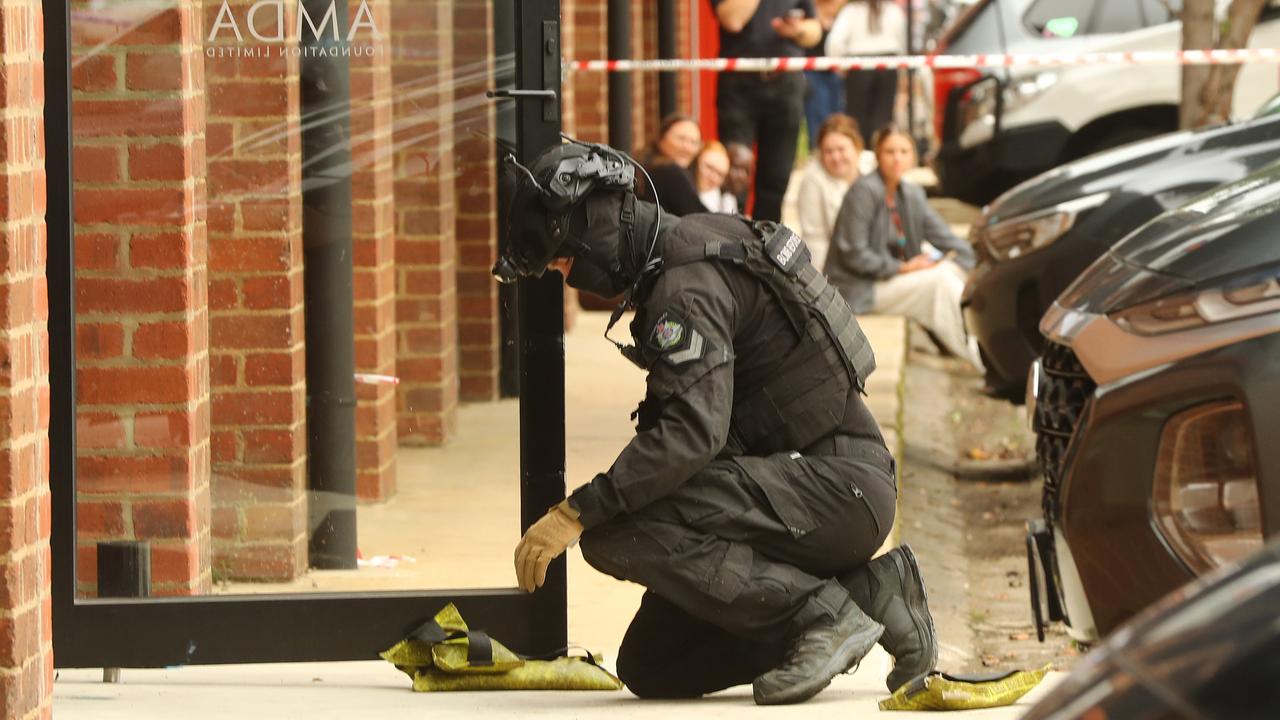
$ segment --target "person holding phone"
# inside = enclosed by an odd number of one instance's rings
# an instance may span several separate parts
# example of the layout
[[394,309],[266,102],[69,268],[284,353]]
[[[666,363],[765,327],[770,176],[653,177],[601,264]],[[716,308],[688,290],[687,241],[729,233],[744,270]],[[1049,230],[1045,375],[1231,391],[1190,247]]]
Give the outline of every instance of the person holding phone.
[[[752,216],[759,220],[780,221],[783,201],[795,160],[797,141],[803,119],[805,84],[803,74],[796,72],[729,72],[719,75],[716,101],[719,140],[724,143],[739,143],[757,148]],[[801,57],[805,50],[820,43],[822,35],[813,0],[711,0],[720,26],[720,55],[726,58]]]

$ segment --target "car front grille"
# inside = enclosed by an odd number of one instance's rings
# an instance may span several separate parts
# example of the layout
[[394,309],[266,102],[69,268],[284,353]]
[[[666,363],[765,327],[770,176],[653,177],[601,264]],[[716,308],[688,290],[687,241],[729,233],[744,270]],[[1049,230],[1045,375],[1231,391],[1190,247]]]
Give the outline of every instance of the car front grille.
[[1037,458],[1044,476],[1043,507],[1048,521],[1052,523],[1056,516],[1060,490],[1065,473],[1065,462],[1068,445],[1084,413],[1097,384],[1090,378],[1075,354],[1069,347],[1048,341],[1041,362],[1041,371],[1037,394],[1033,427],[1037,434],[1036,446]]

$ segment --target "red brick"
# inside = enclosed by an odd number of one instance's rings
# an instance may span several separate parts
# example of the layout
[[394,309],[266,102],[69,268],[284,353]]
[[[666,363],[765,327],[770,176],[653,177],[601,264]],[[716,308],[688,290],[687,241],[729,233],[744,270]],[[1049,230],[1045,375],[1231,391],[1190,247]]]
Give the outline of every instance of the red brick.
[[181,269],[193,265],[195,261],[192,251],[192,237],[190,233],[178,232],[164,232],[160,233],[135,233],[130,240],[130,266],[136,268]]
[[224,278],[211,280],[209,287],[209,310],[225,310],[239,307],[239,297],[235,280]]
[[269,315],[254,315],[219,316],[211,319],[211,341],[217,348],[272,348],[291,345],[295,339],[295,330],[300,330],[300,322],[295,322],[295,318],[292,314]]
[[237,370],[238,362],[235,356],[213,352],[210,356],[210,383],[215,388],[234,386],[237,382]]
[[169,584],[189,584],[200,574],[200,555],[198,542],[187,542],[176,545],[161,545],[152,547],[152,580],[154,585]]
[[125,530],[123,505],[117,501],[92,501],[82,500],[77,503],[76,514],[76,526],[77,536],[82,538],[95,537],[119,538],[123,536]]
[[260,353],[246,356],[245,375],[247,384],[251,386],[260,386],[277,385],[292,386],[304,380],[304,357],[302,352],[291,351],[276,353]]
[[77,491],[81,493],[125,493],[146,494],[188,492],[194,483],[186,457],[130,456],[80,456],[77,461]]
[[108,51],[85,55],[77,54],[72,70],[72,83],[75,90],[83,92],[91,92],[115,89],[118,84],[116,66],[116,57]]
[[132,514],[134,533],[139,539],[184,538],[193,537],[198,527],[198,521],[195,515],[194,502],[185,499],[151,502],[134,502],[132,509]]
[[79,323],[76,329],[76,349],[77,357],[80,361],[118,357],[123,353],[124,329],[120,324],[109,324]]
[[150,45],[163,46],[179,44],[194,39],[191,32],[192,26],[192,8],[188,6],[180,6],[172,9],[160,9],[144,16],[145,20],[129,26],[126,32],[113,39],[114,43],[122,45]]
[[181,187],[167,188],[119,188],[107,189],[77,188],[75,195],[75,220],[77,224],[105,223],[123,225],[180,225],[190,220],[191,209],[187,203],[187,195]]
[[209,266],[211,271],[217,271],[290,270],[292,255],[288,240],[276,237],[260,237],[243,239],[222,238],[211,244]]
[[244,436],[245,444],[244,461],[248,463],[289,463],[303,456],[303,433],[298,431],[272,429],[245,431]]
[[236,507],[217,507],[212,510],[211,525],[211,532],[214,539],[236,539],[242,534],[243,528],[240,509]]
[[200,440],[192,431],[194,419],[188,412],[174,412],[152,413],[139,412],[134,417],[134,442],[137,447],[156,448],[187,449]]
[[288,95],[275,86],[252,82],[222,82],[208,89],[208,95],[211,114],[226,117],[267,117],[276,118],[285,116],[288,110]]
[[191,368],[179,366],[152,367],[80,368],[77,374],[77,400],[84,405],[109,404],[170,403],[184,403],[191,399],[195,384]]
[[188,79],[192,71],[189,55],[171,52],[175,48],[165,48],[160,52],[129,52],[126,61],[126,85],[128,89],[138,91],[180,91],[188,89]]
[[290,226],[290,202],[285,200],[257,201],[244,200],[240,204],[243,219],[244,229],[248,231],[301,230]]
[[73,98],[73,114],[77,139],[88,137],[180,137],[185,135],[190,128],[190,108],[182,99],[172,98],[138,100],[96,99]]
[[210,181],[219,193],[255,191],[266,193],[272,193],[288,187],[291,179],[288,162],[273,160],[248,160],[220,159],[209,164]]
[[289,504],[259,504],[245,507],[245,516],[246,540],[267,540],[274,539],[293,540],[306,531],[305,505],[301,503]]
[[181,181],[192,175],[192,149],[181,144],[171,143],[140,146],[136,145],[129,148],[128,155],[129,176],[131,180],[138,181],[152,180],[159,181]]
[[229,576],[249,581],[291,580],[305,571],[306,555],[305,543],[240,546],[223,560],[223,564]]
[[76,448],[87,449],[111,449],[124,447],[126,440],[126,428],[124,419],[115,413],[98,413],[81,411],[76,414]]
[[78,187],[80,183],[113,183],[121,180],[120,148],[114,147],[92,146],[76,144],[73,153],[74,179]]
[[285,309],[303,303],[302,277],[273,276],[271,277],[252,277],[244,279],[243,286],[245,307],[255,309]]
[[230,393],[220,395],[212,408],[214,425],[222,427],[234,425],[280,425],[295,422],[303,416],[301,398],[295,398],[294,391]]
[[144,360],[151,359],[167,359],[180,358],[194,353],[194,329],[184,322],[141,323],[133,333],[133,357]]
[[103,312],[115,314],[127,313],[181,312],[188,309],[188,304],[191,300],[192,288],[185,277],[167,277],[144,279],[114,279],[85,277],[77,278],[76,287],[77,312],[82,313]]

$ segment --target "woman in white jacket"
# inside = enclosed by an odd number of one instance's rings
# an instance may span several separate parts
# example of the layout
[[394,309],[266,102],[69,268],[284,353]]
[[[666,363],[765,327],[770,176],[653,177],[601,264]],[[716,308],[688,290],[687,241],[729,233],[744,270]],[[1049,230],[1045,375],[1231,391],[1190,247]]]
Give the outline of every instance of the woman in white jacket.
[[866,170],[860,161],[863,154],[862,136],[856,121],[841,112],[830,116],[821,126],[817,134],[817,141],[811,158],[804,168],[797,199],[797,208],[801,234],[806,243],[815,253],[815,265],[822,264],[816,254],[824,251],[829,241],[842,202],[852,183]]
[[[906,13],[895,0],[852,0],[839,12],[825,41],[825,51],[828,56],[880,56],[905,54],[907,46],[907,28]],[[897,69],[849,71],[845,83],[847,112],[857,120],[862,131],[864,146],[870,141],[867,134],[891,122],[899,83]]]

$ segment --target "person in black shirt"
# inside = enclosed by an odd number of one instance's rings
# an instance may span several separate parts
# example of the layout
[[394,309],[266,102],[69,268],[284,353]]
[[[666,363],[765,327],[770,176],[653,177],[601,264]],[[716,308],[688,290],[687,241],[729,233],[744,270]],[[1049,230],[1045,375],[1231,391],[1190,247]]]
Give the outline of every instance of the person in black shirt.
[[[757,146],[754,217],[760,220],[780,221],[783,200],[794,164],[798,134],[802,123],[805,86],[802,74],[787,72],[728,72],[718,79],[717,102],[719,138],[724,143],[734,142]],[[720,26],[720,57],[798,57],[821,41],[822,31],[812,0],[711,0]]]

